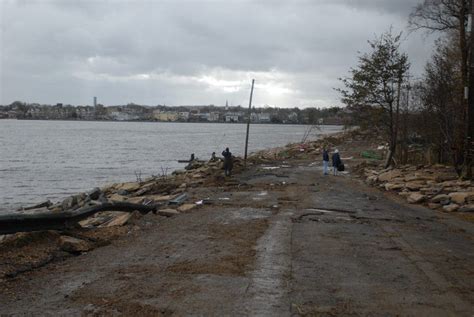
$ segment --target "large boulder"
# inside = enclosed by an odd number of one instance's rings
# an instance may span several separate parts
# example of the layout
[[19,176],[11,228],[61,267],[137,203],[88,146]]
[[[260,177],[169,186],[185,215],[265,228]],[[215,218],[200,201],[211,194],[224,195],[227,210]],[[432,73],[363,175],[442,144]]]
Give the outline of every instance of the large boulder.
[[427,197],[424,195],[418,192],[414,193],[412,193],[407,197],[407,201],[412,204],[415,204],[423,202]]
[[448,194],[452,201],[458,204],[464,204],[467,198],[474,195],[474,193],[470,192],[454,192]]

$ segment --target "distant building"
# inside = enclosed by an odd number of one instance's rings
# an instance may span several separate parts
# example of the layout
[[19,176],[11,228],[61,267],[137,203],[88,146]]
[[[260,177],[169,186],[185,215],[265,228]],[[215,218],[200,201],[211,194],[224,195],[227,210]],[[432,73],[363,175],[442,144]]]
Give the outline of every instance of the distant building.
[[258,122],[263,123],[267,123],[271,122],[271,118],[269,113],[259,113],[258,116]]
[[219,112],[210,112],[209,115],[209,121],[212,122],[216,122],[220,121],[221,116]]
[[171,122],[178,121],[179,116],[178,112],[170,111],[160,111],[156,110],[153,112],[153,116],[156,120],[161,121]]
[[227,112],[225,115],[225,122],[240,122],[243,117],[243,114],[240,112]]
[[178,119],[181,121],[188,121],[190,116],[190,113],[186,111],[181,111],[183,112],[178,112]]

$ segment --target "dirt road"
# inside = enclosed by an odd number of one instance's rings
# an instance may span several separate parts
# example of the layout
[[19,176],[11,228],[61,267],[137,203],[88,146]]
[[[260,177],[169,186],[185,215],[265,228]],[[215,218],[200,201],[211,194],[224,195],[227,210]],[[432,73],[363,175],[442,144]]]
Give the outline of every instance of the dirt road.
[[472,316],[474,312],[474,225],[444,214],[419,207],[412,207],[393,200],[346,176],[323,176],[320,169],[304,161],[255,167],[235,177],[235,182],[228,186],[195,188],[190,193],[195,200],[209,197],[212,203],[190,213],[168,218],[149,215],[142,219],[142,229],[133,231],[109,245],[2,282],[0,299],[1,315],[129,315],[138,316],[177,315],[219,316],[228,315],[274,316],[396,315],[409,316]]

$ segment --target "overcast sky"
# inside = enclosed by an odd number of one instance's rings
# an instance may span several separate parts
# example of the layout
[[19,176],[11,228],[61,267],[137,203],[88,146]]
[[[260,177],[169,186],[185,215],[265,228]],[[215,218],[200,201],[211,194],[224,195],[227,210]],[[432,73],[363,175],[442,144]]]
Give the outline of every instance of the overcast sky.
[[[358,52],[367,50],[367,41],[393,26],[395,31],[406,31],[408,15],[419,0],[175,0],[0,0],[0,103],[8,104],[16,100],[41,103],[92,104],[93,96],[97,96],[99,102],[108,105],[129,103],[179,105],[207,104],[224,105],[227,99],[231,105],[248,105],[251,78],[256,79],[254,104],[287,107],[329,106],[340,105],[339,96],[332,88],[340,86],[338,78],[347,75],[349,68],[356,65]],[[432,49],[432,40],[421,33],[409,35],[402,47],[409,54],[414,75],[420,75]]]

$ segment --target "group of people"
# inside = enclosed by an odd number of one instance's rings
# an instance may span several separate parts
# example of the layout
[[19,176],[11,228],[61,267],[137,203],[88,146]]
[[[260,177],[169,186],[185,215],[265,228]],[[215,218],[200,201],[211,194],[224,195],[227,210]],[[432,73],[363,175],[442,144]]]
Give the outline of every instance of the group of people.
[[[225,172],[225,176],[231,176],[231,174],[233,166],[233,161],[232,154],[229,149],[230,148],[226,148],[222,153],[223,159],[223,168]],[[192,153],[189,162],[188,160],[188,165],[184,168],[187,169],[191,169],[196,159],[194,153]],[[210,162],[216,162],[220,160],[221,159],[217,158],[216,154],[214,151],[211,155]]]
[[[232,171],[233,165],[233,159],[232,154],[228,147],[222,152],[223,160],[223,168],[225,172],[225,176],[230,176]],[[331,157],[333,173],[334,176],[338,175],[338,171],[344,171],[344,165],[341,159],[338,149],[335,149]],[[329,168],[330,158],[328,149],[325,147],[323,150],[323,174],[328,176],[329,172]],[[209,161],[214,162],[221,160],[217,157],[215,152],[213,152]],[[190,164],[195,160],[194,154],[191,153]]]
[[[342,162],[338,149],[335,149],[331,157],[332,161],[333,174],[335,177],[338,173],[338,171],[343,171],[344,169],[344,165]],[[330,162],[329,156],[329,152],[327,148],[323,148],[323,174],[328,176],[329,160]]]

